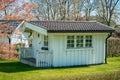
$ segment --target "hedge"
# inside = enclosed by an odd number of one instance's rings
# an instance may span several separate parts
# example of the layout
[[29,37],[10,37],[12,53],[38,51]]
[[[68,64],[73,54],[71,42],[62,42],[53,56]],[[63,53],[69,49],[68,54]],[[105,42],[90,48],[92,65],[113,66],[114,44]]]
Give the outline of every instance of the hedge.
[[107,47],[108,45],[107,49],[108,53],[107,56],[109,57],[120,56],[120,38],[116,38],[112,37],[108,39],[108,42]]

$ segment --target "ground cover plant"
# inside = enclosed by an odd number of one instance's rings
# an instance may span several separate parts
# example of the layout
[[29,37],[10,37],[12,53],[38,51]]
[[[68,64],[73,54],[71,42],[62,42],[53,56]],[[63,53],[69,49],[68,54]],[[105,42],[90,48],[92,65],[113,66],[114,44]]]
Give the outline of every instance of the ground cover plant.
[[55,68],[49,69],[51,68],[45,69],[38,68],[34,67],[31,67],[27,65],[25,65],[21,63],[17,60],[18,61],[9,61],[1,59],[0,60],[0,80],[120,80],[120,57],[115,57],[113,58],[108,58],[108,64],[95,65],[89,66],[76,67],[62,68]]

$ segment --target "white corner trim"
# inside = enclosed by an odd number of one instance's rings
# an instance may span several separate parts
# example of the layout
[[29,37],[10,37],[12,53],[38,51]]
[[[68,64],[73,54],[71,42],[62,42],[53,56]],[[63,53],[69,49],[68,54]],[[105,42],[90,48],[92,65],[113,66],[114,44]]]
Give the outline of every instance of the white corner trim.
[[18,26],[16,29],[18,29],[23,25],[25,21],[22,21]]

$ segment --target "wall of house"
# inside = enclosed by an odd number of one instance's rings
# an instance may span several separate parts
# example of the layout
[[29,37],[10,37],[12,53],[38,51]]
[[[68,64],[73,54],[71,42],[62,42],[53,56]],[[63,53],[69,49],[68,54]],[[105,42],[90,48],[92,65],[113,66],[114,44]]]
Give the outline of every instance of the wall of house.
[[33,37],[32,43],[33,53],[34,51],[33,55],[34,53],[33,57],[36,58],[37,57],[37,53],[40,52],[41,52],[41,48],[43,45],[43,41],[44,35],[41,34],[37,32],[33,31],[32,35]]
[[[49,38],[49,43],[50,51],[54,52],[53,53],[53,65],[54,67],[67,66],[84,65],[95,64],[104,63],[105,61],[105,40],[108,34],[106,33],[50,33],[48,34]],[[93,47],[87,48],[81,48],[77,49],[79,48],[75,49],[76,48],[71,49],[67,49],[67,36],[70,35],[92,35],[92,40],[93,38],[92,43]]]

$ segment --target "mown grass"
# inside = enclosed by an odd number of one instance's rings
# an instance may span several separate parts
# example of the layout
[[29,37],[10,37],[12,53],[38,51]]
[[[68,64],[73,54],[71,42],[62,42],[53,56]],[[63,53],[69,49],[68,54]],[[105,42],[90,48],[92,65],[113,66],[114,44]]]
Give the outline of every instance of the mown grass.
[[27,65],[22,64],[18,61],[9,61],[1,59],[0,60],[0,80],[120,80],[120,57],[115,57],[113,58],[108,58],[108,64],[97,65],[89,66],[79,67],[63,68],[57,68],[47,69],[43,69],[39,68],[31,67]]

